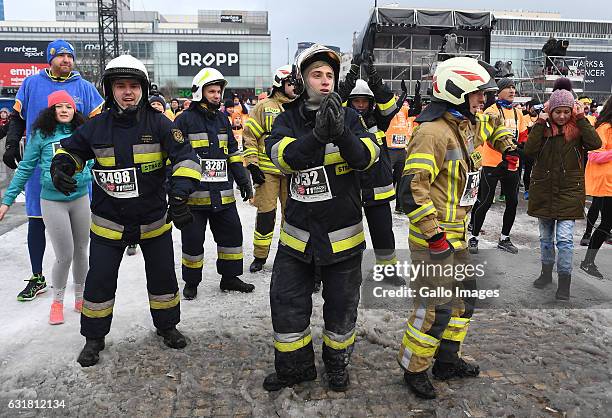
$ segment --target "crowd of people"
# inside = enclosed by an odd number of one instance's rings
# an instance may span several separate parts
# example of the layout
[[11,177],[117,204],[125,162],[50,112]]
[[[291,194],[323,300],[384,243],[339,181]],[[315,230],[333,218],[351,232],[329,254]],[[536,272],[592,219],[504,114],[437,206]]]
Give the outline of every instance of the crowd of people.
[[[592,276],[604,278],[594,262],[612,227],[612,100],[607,100],[597,114],[588,96],[577,99],[568,80],[561,78],[544,104],[532,99],[524,108],[516,105],[517,89],[511,78],[495,79],[491,65],[460,55],[437,64],[429,103],[422,102],[419,82],[411,99],[404,82],[399,96],[389,89],[377,71],[372,54],[356,55],[344,80],[340,80],[340,58],[332,49],[316,44],[299,54],[294,65],[279,67],[272,77],[270,93],[248,107],[237,95],[223,102],[228,82],[216,68],[203,68],[193,79],[190,100],[166,99],[152,87],[145,64],[127,54],[109,61],[102,78],[102,95],[74,69],[76,55],[71,43],[56,39],[47,48],[48,69],[27,78],[19,90],[13,112],[0,111],[1,128],[7,130],[4,164],[17,170],[0,206],[1,221],[21,191],[25,189],[32,276],[17,300],[29,301],[48,289],[42,269],[46,227],[56,256],[51,275],[53,292],[49,324],[62,324],[67,276],[72,265],[75,310],[81,313],[81,333],[86,340],[77,360],[83,368],[97,364],[111,326],[119,268],[124,252],[142,251],[152,322],[166,345],[179,350],[188,342],[179,330],[181,297],[174,267],[172,224],[181,231],[183,299],[195,299],[203,275],[205,230],[209,223],[217,249],[216,266],[221,290],[251,293],[255,285],[242,281],[244,236],[234,190],[257,208],[250,272],[262,271],[270,254],[279,202],[282,219],[271,275],[270,296],[275,369],[262,383],[271,392],[317,378],[311,325],[312,294],[322,288],[324,322],[322,356],[330,390],[346,391],[350,384],[348,368],[356,339],[356,325],[362,279],[361,268],[366,241],[362,219],[365,214],[377,266],[397,264],[391,202],[394,212],[407,215],[411,261],[428,265],[465,265],[479,249],[479,239],[488,211],[496,198],[506,203],[497,248],[514,255],[520,251],[510,239],[523,182],[529,215],[539,219],[542,272],[532,285],[541,289],[552,283],[553,265],[557,262],[559,300],[570,300],[575,220],[584,218],[586,194],[593,197],[581,245],[589,246],[579,267]],[[397,357],[406,383],[415,396],[430,399],[437,396],[427,370],[440,380],[478,376],[480,368],[459,356],[475,306],[476,297],[451,295],[415,299]],[[422,275],[410,286],[476,290],[477,281]],[[394,272],[383,279],[395,287],[407,284]],[[25,131],[27,137],[23,159],[18,147]]]

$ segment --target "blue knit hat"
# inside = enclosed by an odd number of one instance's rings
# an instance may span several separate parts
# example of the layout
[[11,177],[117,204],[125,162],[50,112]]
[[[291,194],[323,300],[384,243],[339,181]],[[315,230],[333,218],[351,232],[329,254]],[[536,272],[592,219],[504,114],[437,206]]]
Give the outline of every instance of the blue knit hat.
[[47,47],[47,62],[50,63],[57,55],[62,54],[68,54],[72,55],[73,59],[76,60],[76,56],[75,51],[73,45],[66,41],[61,39],[57,39],[57,40],[50,42]]

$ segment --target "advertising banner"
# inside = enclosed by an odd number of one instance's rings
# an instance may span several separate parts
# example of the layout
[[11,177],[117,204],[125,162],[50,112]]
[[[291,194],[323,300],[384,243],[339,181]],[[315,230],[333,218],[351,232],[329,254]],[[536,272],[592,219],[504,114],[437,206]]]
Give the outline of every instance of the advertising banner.
[[[612,92],[612,52],[596,52],[582,51],[572,52],[568,51],[567,56],[585,56],[586,58],[584,62],[585,72],[585,90],[595,92]],[[583,63],[578,60],[571,60],[576,61],[568,64],[582,69]]]
[[239,47],[239,42],[177,42],[177,50],[178,76],[195,76],[203,67],[212,67],[217,69],[225,76],[240,76]]
[[46,53],[47,41],[34,41],[0,40],[0,86],[5,87],[19,87],[22,83],[24,78],[37,73],[41,70],[48,67],[46,60]]

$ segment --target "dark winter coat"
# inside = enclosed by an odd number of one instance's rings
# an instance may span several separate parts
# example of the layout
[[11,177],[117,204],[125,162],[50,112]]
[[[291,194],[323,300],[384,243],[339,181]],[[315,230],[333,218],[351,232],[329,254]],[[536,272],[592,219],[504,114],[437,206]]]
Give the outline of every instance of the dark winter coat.
[[580,133],[578,138],[567,141],[562,133],[552,137],[544,119],[538,119],[530,133],[524,149],[526,155],[534,159],[529,190],[528,213],[532,217],[562,220],[572,220],[584,218],[585,192],[585,185],[583,157],[584,153],[601,147],[601,140],[593,127],[585,117],[579,117],[577,123]]

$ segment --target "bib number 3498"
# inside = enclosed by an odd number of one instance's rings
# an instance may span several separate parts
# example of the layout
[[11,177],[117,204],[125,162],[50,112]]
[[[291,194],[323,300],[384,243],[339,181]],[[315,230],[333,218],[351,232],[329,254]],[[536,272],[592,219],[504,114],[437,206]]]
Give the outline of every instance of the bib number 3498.
[[136,174],[136,169],[133,167],[128,169],[108,170],[92,170],[96,184],[108,195],[117,198],[128,198],[139,197],[138,184]]

